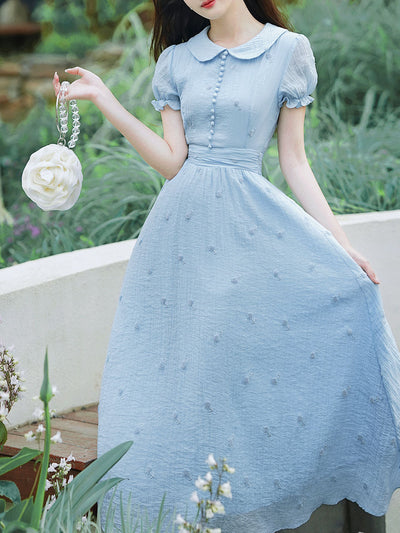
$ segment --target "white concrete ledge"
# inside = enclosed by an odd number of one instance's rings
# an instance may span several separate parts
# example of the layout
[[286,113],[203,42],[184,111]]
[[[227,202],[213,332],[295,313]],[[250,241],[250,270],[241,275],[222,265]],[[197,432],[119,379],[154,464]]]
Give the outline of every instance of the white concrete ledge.
[[[41,402],[32,400],[33,396],[38,395],[42,381],[44,355],[47,344],[49,355],[50,384],[57,385],[60,392],[50,403],[60,413],[75,407],[98,401],[104,362],[113,319],[126,267],[136,240],[131,240],[53,256],[28,262],[0,270],[0,312],[3,322],[0,326],[0,340],[8,346],[14,345],[13,352],[20,362],[26,378],[24,398],[17,402],[10,413],[8,426],[15,426],[32,420],[32,413],[35,407],[42,407]],[[336,216],[354,247],[369,260],[381,282],[380,287],[387,317],[397,341],[400,346],[400,210]]]

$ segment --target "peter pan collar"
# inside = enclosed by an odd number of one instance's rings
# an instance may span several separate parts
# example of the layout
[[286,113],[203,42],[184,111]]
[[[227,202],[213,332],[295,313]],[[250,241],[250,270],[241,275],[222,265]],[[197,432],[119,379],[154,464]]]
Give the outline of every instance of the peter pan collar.
[[280,35],[288,30],[267,22],[261,31],[249,41],[238,46],[228,49],[213,42],[207,35],[210,25],[208,25],[197,34],[192,37],[186,42],[187,46],[194,57],[200,61],[206,61],[212,59],[221,52],[225,50],[231,55],[236,58],[243,59],[249,59],[257,57],[271,47],[274,42],[278,39]]

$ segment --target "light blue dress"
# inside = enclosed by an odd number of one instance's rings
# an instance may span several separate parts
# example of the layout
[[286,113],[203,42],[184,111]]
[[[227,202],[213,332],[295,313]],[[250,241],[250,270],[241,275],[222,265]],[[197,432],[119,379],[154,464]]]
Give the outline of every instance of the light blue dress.
[[384,312],[379,289],[326,228],[261,174],[261,164],[284,102],[291,108],[310,104],[317,81],[314,57],[307,37],[267,23],[258,35],[244,44],[226,50],[208,38],[208,26],[184,43],[169,46],[160,54],[153,79],[154,107],[160,111],[166,104],[181,112],[190,153],[178,173],[165,183],[141,230],[128,265],[115,318],[104,369],[99,407],[98,455],[124,441],[134,440],[131,449],[108,475],[125,477],[119,486],[126,501],[129,491],[133,501],[155,517],[165,490],[166,508],[194,518],[197,508],[190,500],[197,477],[207,474],[206,456],[212,452],[216,459],[224,457],[237,471],[228,477],[232,487],[232,499],[222,498],[227,514],[217,523],[224,533],[269,533],[302,525],[321,504],[334,504],[344,498],[355,501],[366,511],[377,516],[386,513],[393,491],[400,486],[400,354]]

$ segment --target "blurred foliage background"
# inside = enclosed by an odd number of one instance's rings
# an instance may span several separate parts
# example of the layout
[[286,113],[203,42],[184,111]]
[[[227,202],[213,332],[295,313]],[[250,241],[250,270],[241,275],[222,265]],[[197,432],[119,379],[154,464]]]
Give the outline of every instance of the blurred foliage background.
[[[400,120],[398,94],[400,83],[400,35],[398,29],[400,2],[392,0],[303,0],[284,3],[296,31],[309,37],[316,59],[319,79],[314,102],[307,108],[305,134],[307,154],[316,177],[335,214],[400,209]],[[0,224],[0,266],[3,267],[44,256],[136,237],[165,180],[144,162],[127,140],[109,123],[90,101],[78,101],[82,122],[80,138],[75,150],[83,165],[84,183],[80,198],[73,208],[66,212],[42,212],[24,194],[21,187],[21,173],[30,155],[43,146],[56,141],[54,106],[40,100],[25,120],[16,125],[0,122],[0,172],[4,206],[12,217]],[[34,18],[42,24],[43,36],[36,50],[41,53],[82,53],[108,41],[122,44],[124,52],[119,61],[102,79],[129,111],[162,136],[161,115],[151,107],[151,81],[155,67],[149,55],[152,21],[152,3],[116,0],[47,0],[35,7]],[[263,175],[296,201],[280,170],[275,136],[263,158]]]

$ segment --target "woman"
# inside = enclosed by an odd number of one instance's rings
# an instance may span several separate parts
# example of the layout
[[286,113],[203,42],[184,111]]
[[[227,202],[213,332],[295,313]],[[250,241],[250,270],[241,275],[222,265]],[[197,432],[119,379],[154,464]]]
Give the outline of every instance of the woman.
[[[69,98],[90,99],[129,141],[148,164],[167,179],[138,236],[126,273],[105,362],[99,407],[98,455],[126,440],[135,441],[130,450],[109,473],[125,478],[119,487],[154,518],[166,490],[166,507],[183,513],[197,476],[205,473],[205,460],[211,451],[216,458],[225,456],[236,471],[232,480],[232,501],[225,502],[225,516],[214,516],[211,523],[226,532],[267,533],[304,526],[314,509],[323,513],[339,502],[354,501],[359,505],[365,533],[384,531],[384,516],[394,490],[400,486],[399,462],[400,404],[397,385],[400,381],[400,355],[383,311],[378,280],[369,261],[353,248],[331,211],[307,162],[303,140],[305,111],[317,82],[314,57],[307,37],[290,30],[272,0],[214,0],[206,4],[200,0],[155,0],[155,20],[152,47],[157,64],[153,80],[154,107],[162,113],[163,139],[125,110],[97,75],[78,66],[66,71],[81,77],[70,85]],[[281,169],[302,207],[261,176],[261,160],[276,127]],[[309,531],[359,531],[359,525],[327,518],[316,526],[311,516]]]

